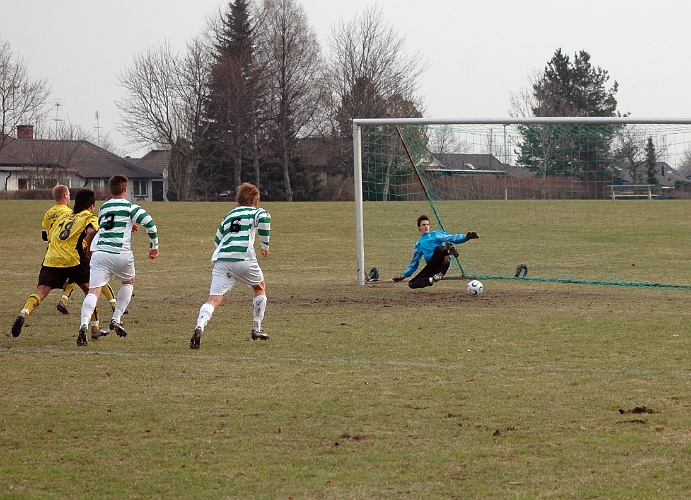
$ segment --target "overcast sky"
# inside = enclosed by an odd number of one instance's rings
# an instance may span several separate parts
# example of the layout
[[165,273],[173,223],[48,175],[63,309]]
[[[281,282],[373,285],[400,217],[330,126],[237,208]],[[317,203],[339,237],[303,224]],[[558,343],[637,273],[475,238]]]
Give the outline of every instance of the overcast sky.
[[[569,56],[583,49],[591,55],[591,63],[609,72],[610,80],[619,82],[618,109],[638,117],[691,117],[691,0],[438,0],[301,0],[326,52],[326,39],[340,19],[350,20],[368,7],[377,6],[395,31],[406,39],[408,53],[420,53],[430,64],[420,83],[428,117],[508,117],[510,94],[527,85],[529,72],[543,68],[558,47]],[[221,0],[113,0],[105,3],[92,0],[3,0],[0,12],[0,38],[9,42],[14,53],[27,60],[32,77],[47,79],[51,87],[52,118],[64,119],[96,134],[95,112],[99,112],[100,135],[108,134],[122,150],[137,157],[145,152],[128,145],[116,128],[120,118],[114,101],[122,97],[122,90],[117,84],[117,74],[132,63],[134,55],[166,39],[182,51],[187,41],[202,31],[206,17],[228,4]]]

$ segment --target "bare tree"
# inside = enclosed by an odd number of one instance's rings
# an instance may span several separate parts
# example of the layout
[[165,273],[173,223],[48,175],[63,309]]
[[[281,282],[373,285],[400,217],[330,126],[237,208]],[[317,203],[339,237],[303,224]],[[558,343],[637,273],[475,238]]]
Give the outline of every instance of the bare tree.
[[270,132],[274,138],[276,152],[282,166],[286,201],[292,201],[293,193],[290,182],[289,161],[295,148],[298,135],[308,135],[317,108],[315,104],[320,98],[323,65],[319,43],[316,34],[310,27],[303,7],[294,0],[264,0],[261,16],[262,22],[258,30],[261,62],[265,68],[269,109]]
[[8,137],[15,131],[17,126],[23,124],[34,125],[47,113],[46,103],[50,93],[50,89],[46,80],[34,80],[29,77],[27,62],[14,55],[8,42],[0,38],[0,151],[2,150]]
[[[648,161],[647,154],[649,131],[636,125],[627,125],[616,128],[612,143],[612,148],[616,167],[627,171],[633,184],[647,183],[647,174],[646,166]],[[664,136],[659,138],[654,145],[656,160],[662,160],[666,157],[668,150],[667,144]]]
[[614,136],[613,147],[616,165],[617,167],[627,171],[633,184],[638,184],[643,182],[644,173],[642,168],[646,161],[645,147],[646,141],[646,135],[645,131],[634,126],[626,126],[618,128]]
[[132,66],[118,75],[119,83],[126,91],[126,96],[116,103],[122,115],[121,130],[133,143],[142,146],[155,146],[169,148],[184,160],[182,172],[170,172],[180,177],[180,181],[170,183],[181,187],[176,196],[181,200],[188,200],[199,162],[199,142],[204,130],[204,105],[208,90],[210,62],[203,43],[197,38],[188,43],[185,55],[177,54],[166,41],[136,56]]
[[420,78],[428,66],[419,54],[407,55],[405,51],[405,39],[399,36],[383,19],[381,10],[373,7],[349,22],[342,22],[333,28],[328,43],[330,50],[326,80],[328,84],[326,134],[331,137],[337,173],[341,175],[341,180],[333,196],[337,199],[348,178],[352,175],[353,162],[352,153],[352,119],[357,118],[371,118],[391,116],[398,116],[396,107],[389,104],[396,99],[412,102],[419,111],[422,101],[417,95]]
[[127,153],[124,148],[121,148],[114,140],[110,134],[110,131],[100,138],[98,146],[107,151],[123,158],[126,157]]
[[544,74],[542,70],[538,69],[533,69],[528,75],[528,86],[520,88],[518,92],[511,92],[509,99],[510,104],[509,115],[513,117],[530,117],[534,116],[534,110],[540,108],[541,104],[533,89],[544,79]]
[[676,166],[675,171],[681,176],[686,177],[691,176],[691,148],[687,148],[682,154],[680,163]]
[[468,145],[462,141],[457,133],[452,126],[447,125],[444,125],[431,129],[429,148],[432,153],[437,155],[441,155],[453,153],[465,153],[470,149]]

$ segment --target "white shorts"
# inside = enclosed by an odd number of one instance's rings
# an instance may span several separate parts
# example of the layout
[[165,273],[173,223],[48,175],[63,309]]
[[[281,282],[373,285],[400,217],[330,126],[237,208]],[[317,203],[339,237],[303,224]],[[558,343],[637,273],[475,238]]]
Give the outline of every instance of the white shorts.
[[133,252],[126,252],[118,254],[114,254],[101,251],[97,251],[92,256],[90,264],[90,277],[89,288],[103,287],[114,277],[120,281],[128,281],[134,279],[135,275],[134,258]]
[[257,261],[257,260],[233,262],[219,260],[214,263],[214,267],[212,273],[212,280],[209,295],[224,295],[232,289],[237,281],[248,287],[259,284],[264,281],[263,273]]

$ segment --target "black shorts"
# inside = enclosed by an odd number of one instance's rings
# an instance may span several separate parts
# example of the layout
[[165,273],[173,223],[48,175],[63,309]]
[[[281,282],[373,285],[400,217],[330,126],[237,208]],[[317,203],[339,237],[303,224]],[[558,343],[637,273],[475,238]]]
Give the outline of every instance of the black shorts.
[[[67,280],[67,284],[78,283],[76,284],[85,283],[89,284],[90,278],[90,260],[84,256],[81,256],[80,262],[79,266],[70,269],[76,269],[78,270]],[[81,280],[86,276],[86,281],[77,281],[77,279]]]
[[89,279],[90,271],[88,263],[81,263],[76,266],[65,268],[52,267],[42,266],[39,276],[38,285],[48,286],[52,288],[63,288],[67,282],[80,284],[89,283]]

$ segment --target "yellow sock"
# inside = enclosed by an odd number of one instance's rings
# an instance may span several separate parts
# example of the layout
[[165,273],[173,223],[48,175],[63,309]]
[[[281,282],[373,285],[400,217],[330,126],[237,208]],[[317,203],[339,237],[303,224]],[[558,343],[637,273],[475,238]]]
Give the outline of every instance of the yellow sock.
[[112,308],[114,309],[116,305],[116,300],[113,289],[112,288],[110,284],[106,284],[102,289],[103,294],[110,303]]
[[39,295],[35,294],[31,294],[27,299],[23,308],[20,314],[27,316],[35,309],[40,305],[41,299]]
[[97,332],[100,330],[99,321],[99,315],[98,306],[96,306],[92,314],[90,324],[92,332],[93,331]]
[[63,289],[63,293],[60,300],[65,306],[68,304],[68,301],[73,291],[76,286],[76,283],[70,283],[65,285]]

